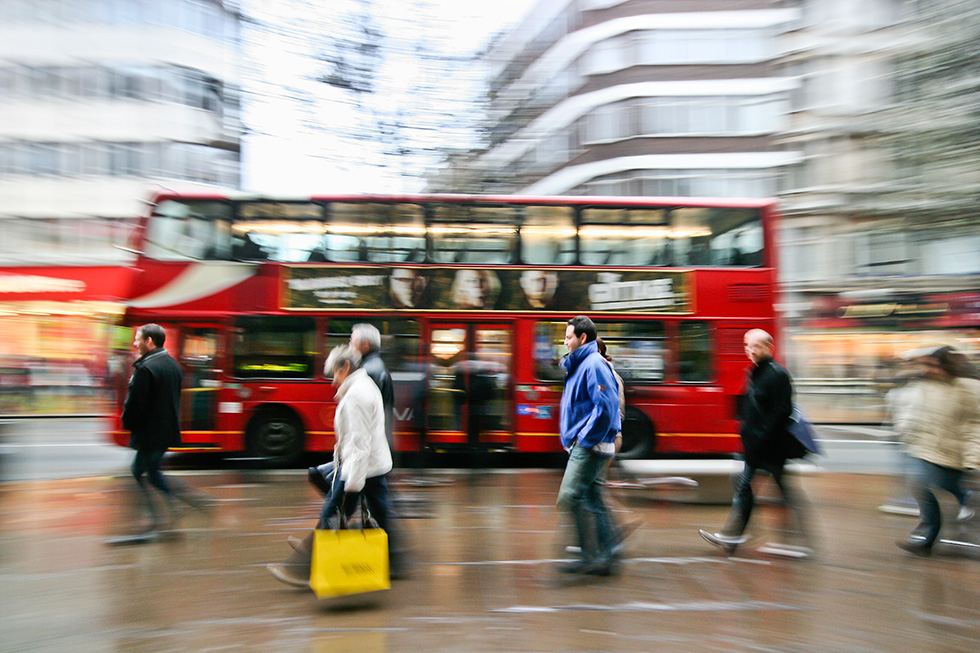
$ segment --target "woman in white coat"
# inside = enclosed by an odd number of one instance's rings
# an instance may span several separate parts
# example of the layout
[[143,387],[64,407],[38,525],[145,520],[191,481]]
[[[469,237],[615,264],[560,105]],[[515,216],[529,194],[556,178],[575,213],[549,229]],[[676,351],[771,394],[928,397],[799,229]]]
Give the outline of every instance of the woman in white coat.
[[320,527],[324,528],[329,519],[339,507],[343,507],[349,517],[354,511],[362,494],[370,512],[381,528],[387,530],[387,521],[391,511],[385,475],[392,469],[392,457],[385,430],[385,416],[382,397],[377,385],[360,366],[361,357],[359,352],[347,346],[334,348],[325,363],[325,374],[332,377],[332,384],[336,389],[337,406],[334,419],[336,442],[334,452],[335,469],[339,470],[339,481],[334,483],[333,492],[328,496],[321,513]]
[[[357,513],[363,499],[371,516],[388,535],[391,577],[404,576],[407,572],[393,523],[386,476],[392,468],[392,459],[385,429],[385,415],[380,389],[360,366],[361,357],[359,352],[347,346],[334,348],[323,367],[325,375],[331,377],[337,403],[334,420],[336,440],[334,452],[335,473],[331,492],[326,496],[318,526],[325,529],[339,508],[349,517]],[[268,565],[269,571],[280,581],[299,587],[308,587],[313,536],[311,532],[305,539],[288,538],[295,552],[281,564]]]

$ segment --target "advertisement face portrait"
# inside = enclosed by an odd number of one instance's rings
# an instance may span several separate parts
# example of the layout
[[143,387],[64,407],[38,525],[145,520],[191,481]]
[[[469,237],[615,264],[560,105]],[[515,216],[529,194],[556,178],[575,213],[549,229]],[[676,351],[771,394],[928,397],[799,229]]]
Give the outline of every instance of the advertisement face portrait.
[[470,269],[457,270],[451,289],[451,294],[455,307],[465,309],[480,309],[493,307],[500,289],[500,281],[494,273],[488,270]]
[[520,276],[520,284],[529,305],[533,308],[544,308],[554,296],[558,285],[558,277],[556,271],[526,270]]
[[394,308],[416,308],[421,299],[427,284],[428,279],[417,270],[410,268],[393,268],[389,276],[389,294]]

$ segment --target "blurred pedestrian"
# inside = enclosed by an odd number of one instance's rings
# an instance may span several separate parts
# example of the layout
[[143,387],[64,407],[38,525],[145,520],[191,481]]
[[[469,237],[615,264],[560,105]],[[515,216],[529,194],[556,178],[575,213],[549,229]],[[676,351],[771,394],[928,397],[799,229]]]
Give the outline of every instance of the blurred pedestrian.
[[[738,481],[729,518],[721,532],[715,533],[700,530],[701,537],[730,554],[748,539],[744,534],[754,506],[752,482],[759,470],[770,474],[781,492],[784,502],[796,514],[800,538],[807,542],[806,518],[802,499],[790,486],[785,470],[788,453],[797,446],[788,429],[792,408],[793,389],[789,372],[773,360],[774,342],[772,336],[764,330],[752,329],[743,336],[746,355],[753,364],[740,405],[739,416],[741,422],[740,435],[744,452],[744,466]],[[788,548],[784,551],[803,558],[810,553],[807,547]]]
[[[137,534],[111,539],[110,544],[139,544],[154,541],[173,527],[173,503],[178,499],[195,508],[207,508],[212,501],[207,495],[194,491],[178,479],[164,477],[161,471],[162,459],[169,448],[181,444],[180,421],[180,402],[183,373],[179,365],[164,348],[166,337],[164,329],[157,324],[147,324],[137,329],[133,343],[141,356],[133,363],[134,371],[130,380],[121,418],[123,427],[130,432],[130,446],[136,450],[132,470],[143,504],[150,516],[150,524]],[[166,504],[163,510],[157,509],[146,480],[164,496]]]
[[[361,323],[353,325],[349,342],[350,347],[361,354],[361,366],[378,387],[382,397],[385,420],[385,432],[394,460],[395,452],[393,442],[393,411],[394,395],[392,379],[380,355],[381,339],[379,330],[371,324]],[[312,467],[308,469],[310,482],[326,494],[330,493],[330,486],[335,464],[331,462],[317,467]]]
[[[349,517],[357,511],[363,499],[371,516],[389,536],[389,551],[398,551],[398,540],[393,536],[389,523],[391,512],[386,476],[392,467],[391,454],[385,434],[384,408],[380,391],[361,365],[360,353],[348,346],[341,346],[332,351],[325,364],[325,373],[332,377],[332,384],[336,389],[337,406],[334,419],[336,442],[334,453],[334,479],[331,493],[326,497],[317,528],[327,528],[336,511],[341,510]],[[270,572],[279,580],[297,586],[308,586],[313,536],[312,532],[303,540],[292,544],[296,552],[282,564],[268,566]],[[393,556],[390,561],[392,577],[402,574],[401,561]]]
[[380,354],[381,346],[381,336],[379,330],[373,325],[365,323],[361,323],[353,325],[350,339],[350,347],[361,354],[361,366],[378,387],[381,394],[383,404],[385,433],[390,447],[394,452],[393,435],[393,414],[394,394],[392,378]]
[[942,523],[940,504],[932,490],[943,489],[955,497],[960,507],[957,519],[963,521],[971,519],[976,512],[969,504],[970,494],[963,483],[966,472],[980,466],[980,381],[970,377],[964,368],[965,362],[950,347],[940,347],[916,358],[921,371],[920,377],[909,384],[905,398],[908,402],[905,410],[899,412],[896,427],[913,460],[913,492],[919,507],[919,523],[908,538],[897,542],[899,547],[919,555],[929,555],[939,535]]
[[568,321],[564,343],[569,353],[562,363],[568,373],[561,401],[560,430],[561,443],[570,455],[559,491],[557,502],[558,507],[569,514],[576,528],[580,558],[561,568],[563,572],[608,576],[615,572],[615,555],[616,538],[610,515],[601,494],[606,463],[615,455],[615,437],[621,430],[618,385],[610,367],[598,352],[596,326],[587,316],[578,316]]
[[893,493],[879,508],[882,512],[913,516],[918,516],[918,507],[913,495],[910,480],[913,476],[912,469],[912,460],[907,451],[907,446],[896,429],[903,412],[907,410],[910,403],[908,396],[910,382],[919,375],[919,366],[914,362],[919,349],[901,354],[893,363],[894,372],[891,379],[892,386],[885,395],[885,419],[882,424],[889,436],[888,445],[894,452],[898,472]]
[[[596,341],[598,351],[608,365],[616,380],[618,387],[618,401],[621,429],[625,425],[625,411],[626,407],[625,390],[625,383],[622,377],[616,370],[611,357],[607,352],[607,346],[601,337],[597,337]],[[616,543],[614,548],[618,551],[623,545],[626,539],[637,529],[642,525],[643,521],[638,518],[631,519],[621,524],[611,517]],[[603,475],[603,484],[607,486],[610,467],[612,466],[620,452],[623,439],[621,430],[614,436],[614,457],[609,458],[606,463]],[[616,503],[610,495],[610,505],[615,509],[626,512],[624,508],[617,508]]]

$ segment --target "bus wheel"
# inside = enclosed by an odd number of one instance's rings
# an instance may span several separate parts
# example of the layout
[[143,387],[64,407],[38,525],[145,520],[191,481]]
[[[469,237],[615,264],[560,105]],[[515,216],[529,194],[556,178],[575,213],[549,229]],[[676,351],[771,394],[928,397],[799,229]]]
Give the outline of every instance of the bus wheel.
[[622,428],[622,444],[618,457],[624,459],[638,459],[646,457],[655,450],[655,430],[649,419],[639,410],[633,407],[627,407]]
[[284,466],[294,463],[302,455],[304,448],[304,433],[300,421],[290,412],[283,410],[266,410],[258,413],[250,422],[247,434],[248,455],[263,459],[264,464],[270,466]]

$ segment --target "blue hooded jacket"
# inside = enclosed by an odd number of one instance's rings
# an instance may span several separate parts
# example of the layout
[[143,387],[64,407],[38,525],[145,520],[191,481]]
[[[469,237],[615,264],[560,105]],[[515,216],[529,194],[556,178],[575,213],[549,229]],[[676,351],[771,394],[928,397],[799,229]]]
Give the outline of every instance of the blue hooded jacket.
[[622,430],[619,408],[618,384],[610,367],[599,353],[596,341],[591,341],[582,345],[570,353],[562,363],[568,373],[561,401],[560,426],[561,444],[568,450],[576,441],[579,447],[592,448],[596,454],[607,457],[615,456],[615,435]]

